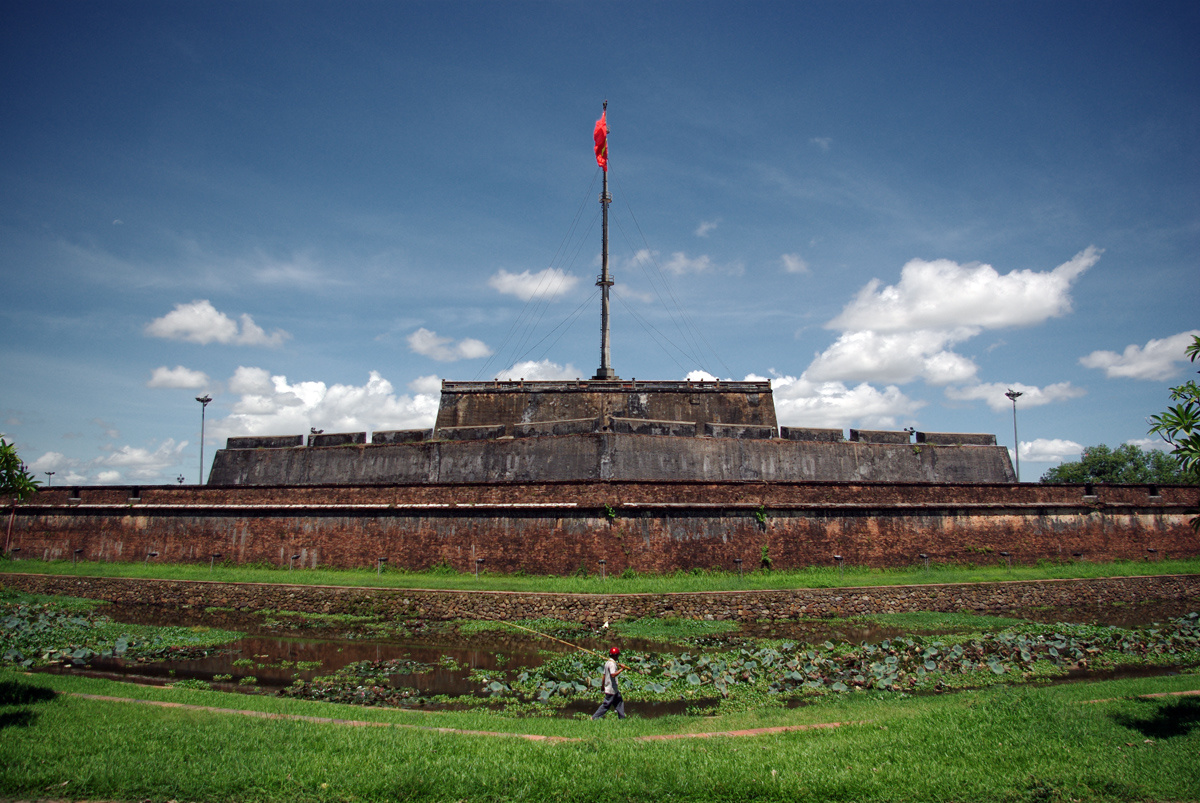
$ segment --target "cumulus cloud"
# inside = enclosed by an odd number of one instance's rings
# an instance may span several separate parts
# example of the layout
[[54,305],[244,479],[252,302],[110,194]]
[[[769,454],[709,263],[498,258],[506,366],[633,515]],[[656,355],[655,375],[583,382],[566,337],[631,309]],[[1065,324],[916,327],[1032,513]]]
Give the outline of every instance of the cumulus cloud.
[[415,393],[426,394],[434,394],[440,397],[441,387],[441,378],[436,375],[429,375],[427,376],[422,376],[408,383],[407,388]]
[[1012,401],[1004,395],[1010,389],[1022,393],[1017,402],[1018,408],[1035,407],[1080,397],[1087,393],[1084,389],[1072,386],[1070,382],[1053,383],[1041,388],[1020,383],[981,383],[964,387],[949,387],[945,389],[945,395],[952,400],[965,401],[983,400],[993,411],[1001,412],[1012,408]]
[[210,427],[214,437],[302,434],[314,427],[331,432],[431,428],[436,417],[439,400],[437,393],[419,393],[412,395],[396,395],[390,382],[372,370],[365,384],[360,386],[308,381],[290,383],[284,375],[269,376],[264,369],[240,367],[229,383],[230,390],[241,395],[231,406],[231,414],[223,419],[215,419]]
[[1200,336],[1200,330],[1190,330],[1161,339],[1150,339],[1143,348],[1136,345],[1128,345],[1122,354],[1111,351],[1098,350],[1079,359],[1079,363],[1085,367],[1104,370],[1107,378],[1126,378],[1146,380],[1164,380],[1176,375],[1179,364],[1187,361],[1184,351],[1196,336]]
[[564,367],[545,359],[538,361],[526,361],[520,362],[496,374],[494,378],[505,380],[525,379],[534,381],[573,380],[579,378],[585,378],[587,375],[569,363]]
[[1034,440],[1020,443],[1020,457],[1023,461],[1032,462],[1061,462],[1068,458],[1077,458],[1083,450],[1083,446],[1071,440],[1038,438]]
[[899,283],[881,288],[879,279],[870,281],[827,327],[844,330],[871,330],[879,332],[897,332],[970,326],[988,329],[1033,325],[1071,311],[1070,289],[1073,282],[1098,260],[1101,252],[1094,247],[1089,247],[1052,271],[1015,270],[1002,276],[991,265],[961,265],[950,260],[912,260],[903,267]]
[[720,221],[719,220],[705,221],[701,222],[695,231],[694,234],[699,237],[707,237],[709,233],[717,227]]
[[166,471],[180,464],[182,452],[188,445],[187,441],[176,442],[168,439],[153,449],[126,445],[118,448],[107,447],[105,455],[86,461],[52,451],[46,453],[30,464],[30,471],[37,473],[54,470],[54,484],[111,484],[132,481],[147,481],[162,482]]
[[797,253],[781,255],[780,259],[784,272],[795,274],[807,274],[811,272],[808,263]]
[[488,280],[489,286],[501,293],[514,296],[525,302],[536,297],[551,300],[558,298],[572,291],[580,281],[579,277],[570,275],[557,268],[547,268],[534,274],[527,270],[517,274],[501,269]]
[[173,310],[162,317],[154,320],[145,326],[145,333],[150,336],[197,343],[203,345],[215,342],[228,345],[240,345],[277,347],[292,336],[279,328],[269,335],[255,323],[249,314],[242,314],[238,322],[214,308],[208,300],[198,300],[187,304],[177,304]]
[[177,445],[173,439],[168,439],[153,450],[140,447],[123,446],[92,462],[93,467],[102,469],[97,477],[100,482],[114,482],[124,478],[136,480],[148,480],[160,478],[166,470],[180,464],[182,451],[188,445],[188,441],[181,441]]
[[164,366],[157,368],[153,371],[151,379],[147,383],[147,387],[154,388],[201,389],[210,386],[210,379],[204,372],[191,370],[178,364],[173,370]]
[[455,342],[452,338],[439,336],[434,332],[421,327],[406,338],[412,352],[440,361],[446,362],[490,356],[492,352],[488,346],[477,339],[467,338]]
[[843,333],[835,343],[815,358],[805,373],[807,378],[817,381],[857,381],[866,380],[904,384],[919,378],[936,385],[967,381],[975,375],[977,368],[972,361],[945,348],[949,345],[973,336],[978,330],[963,327],[950,331],[921,331],[883,334],[868,330]]
[[[1018,270],[1002,275],[989,265],[962,265],[949,260],[912,260],[902,268],[900,282],[885,287],[877,278],[868,283],[826,327],[843,331],[836,341],[812,361],[803,378],[815,382],[869,382],[905,384],[919,379],[934,385],[972,383],[979,369],[973,360],[951,349],[989,329],[1036,324],[1071,311],[1071,284],[1099,258],[1099,250],[1091,246],[1051,271]],[[1060,398],[1083,393],[1068,387],[1055,386]],[[969,398],[967,388],[951,398]]]
[[910,420],[925,403],[908,397],[893,385],[880,390],[865,382],[851,387],[841,382],[815,382],[804,376],[796,377],[774,377],[772,384],[778,419],[781,425],[829,428],[859,426],[874,428],[897,427],[900,420]]

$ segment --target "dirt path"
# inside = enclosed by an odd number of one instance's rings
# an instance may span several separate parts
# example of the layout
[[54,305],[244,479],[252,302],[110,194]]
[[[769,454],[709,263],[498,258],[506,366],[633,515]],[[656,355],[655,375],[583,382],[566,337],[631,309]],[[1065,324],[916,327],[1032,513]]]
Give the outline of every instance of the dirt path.
[[[310,716],[272,713],[252,710],[213,707],[171,702],[78,693],[67,693],[74,697],[91,700],[139,704],[178,709],[237,715],[267,719],[299,721],[360,727],[392,727],[442,733],[496,737],[518,738],[536,742],[581,742],[582,738],[474,730]],[[793,725],[728,731],[698,732],[630,737],[632,741],[660,741],[678,739],[726,737],[747,737],[789,732],[836,728],[844,725],[863,724],[859,722],[832,722],[807,725]]]

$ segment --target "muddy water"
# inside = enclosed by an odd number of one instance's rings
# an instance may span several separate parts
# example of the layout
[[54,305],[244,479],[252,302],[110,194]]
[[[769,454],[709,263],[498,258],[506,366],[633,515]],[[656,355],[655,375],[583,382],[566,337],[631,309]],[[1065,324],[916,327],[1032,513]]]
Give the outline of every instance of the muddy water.
[[[477,694],[481,684],[469,677],[493,674],[498,679],[520,667],[538,667],[548,655],[577,652],[566,645],[517,631],[489,631],[465,637],[440,624],[417,621],[405,622],[406,633],[381,634],[379,624],[330,622],[292,617],[272,619],[244,612],[112,605],[103,609],[116,622],[195,627],[217,627],[246,632],[246,636],[196,660],[148,662],[121,659],[93,660],[85,673],[143,683],[162,684],[192,678],[212,682],[215,688],[251,692],[274,692],[295,682],[330,674],[354,662],[409,661],[424,666],[389,677],[389,685],[417,690],[423,696]],[[772,638],[811,643],[874,643],[915,631],[840,620],[804,620],[793,622],[745,623],[736,631],[712,638],[714,647],[744,639]],[[1185,614],[1195,607],[1195,602],[1093,607],[1089,609],[1010,612],[1010,616],[1038,621],[1141,626]],[[702,711],[715,705],[715,701],[678,701],[638,705],[638,714],[648,716]],[[681,652],[683,646],[621,640],[623,649]],[[562,714],[591,713],[600,701],[589,696],[565,707]],[[602,651],[611,642],[597,633],[576,641],[587,649]],[[590,661],[599,667],[601,658],[580,654],[586,666]]]

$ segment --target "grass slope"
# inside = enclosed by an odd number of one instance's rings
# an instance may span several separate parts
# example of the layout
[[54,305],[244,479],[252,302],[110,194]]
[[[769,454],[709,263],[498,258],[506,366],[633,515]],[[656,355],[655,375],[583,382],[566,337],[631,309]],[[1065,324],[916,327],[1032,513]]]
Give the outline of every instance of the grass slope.
[[444,568],[421,572],[390,570],[377,574],[374,569],[334,569],[294,570],[265,566],[170,564],[83,562],[0,559],[0,576],[12,572],[75,576],[152,578],[174,580],[377,587],[388,588],[617,594],[666,593],[964,583],[1200,573],[1200,558],[1176,560],[1054,563],[1047,561],[1007,568],[1001,559],[989,557],[987,566],[936,565],[927,570],[920,566],[891,569],[846,566],[842,572],[831,566],[782,571],[754,571],[739,577],[737,573],[700,569],[666,575],[627,574],[602,578],[592,573],[558,577],[491,574],[461,574]]
[[[800,709],[756,711],[710,719],[504,720],[473,713],[424,714],[174,689],[154,689],[76,677],[21,674],[6,669],[0,672],[0,795],[128,800],[258,801],[505,800],[888,800],[1200,800],[1200,777],[1194,762],[1200,747],[1200,699],[1194,697],[1134,698],[1130,695],[1200,688],[1196,675],[1047,687],[1000,688],[928,697],[865,693],[835,696]],[[424,726],[540,733],[580,739],[574,742],[544,743],[407,728],[361,728],[89,700],[49,691],[103,694]],[[838,728],[750,737],[643,742],[630,737],[688,729],[721,730],[832,721],[862,722]]]

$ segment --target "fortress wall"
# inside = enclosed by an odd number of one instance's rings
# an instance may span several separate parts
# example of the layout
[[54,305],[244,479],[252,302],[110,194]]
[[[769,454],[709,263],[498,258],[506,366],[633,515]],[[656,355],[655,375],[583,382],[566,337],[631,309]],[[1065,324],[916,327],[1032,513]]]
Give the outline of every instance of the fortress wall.
[[606,421],[611,417],[693,422],[698,425],[713,423],[757,425],[775,428],[777,424],[770,384],[765,382],[716,383],[712,382],[640,382],[630,381],[529,382],[444,382],[435,428],[504,424],[508,435],[514,435],[515,424],[563,420],[598,419]]
[[1200,536],[1187,524],[1200,502],[1200,488],[1184,486],[1099,486],[1088,496],[1080,486],[811,483],[566,483],[268,488],[160,487],[136,489],[138,502],[130,502],[133,488],[49,488],[16,509],[10,547],[20,548],[13,556],[70,559],[76,549],[88,560],[139,561],[158,551],[157,560],[208,562],[214,552],[233,562],[259,562],[285,566],[292,554],[305,566],[371,566],[382,556],[394,567],[426,568],[443,562],[467,573],[479,556],[489,571],[566,574],[584,568],[595,573],[604,557],[608,571],[666,572],[702,568],[757,568],[765,545],[775,569],[829,564],[840,553],[849,565],[912,566],[921,552],[945,563],[994,563],[1007,550],[1019,564],[1043,560],[1141,560],[1200,555]]
[[[1005,447],[891,443],[813,441],[728,437],[688,437],[683,435],[586,432],[542,437],[483,440],[443,440],[314,448],[218,450],[213,462],[208,483],[218,485],[287,485],[448,482],[536,482],[548,477],[572,481],[603,479],[608,480],[670,481],[683,480],[745,481],[1013,482],[1016,478]],[[667,422],[641,421],[647,427],[668,431]]]

